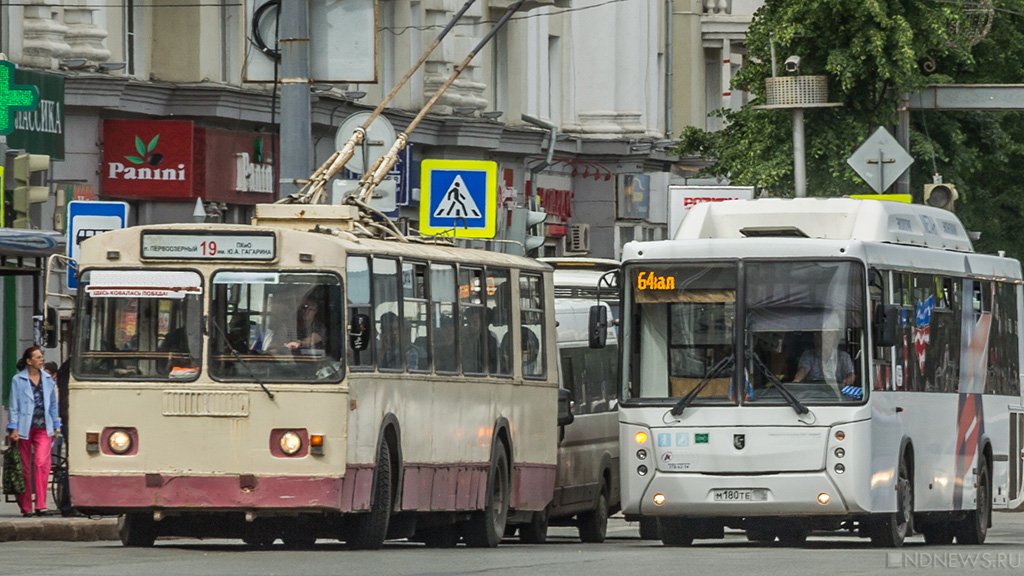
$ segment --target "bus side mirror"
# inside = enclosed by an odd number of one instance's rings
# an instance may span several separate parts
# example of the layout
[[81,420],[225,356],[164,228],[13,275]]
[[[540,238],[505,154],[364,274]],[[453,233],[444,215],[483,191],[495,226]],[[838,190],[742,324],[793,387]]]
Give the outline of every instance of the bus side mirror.
[[558,393],[558,411],[557,422],[559,426],[565,426],[571,424],[574,420],[574,415],[572,412],[572,393],[567,389],[563,388],[559,388]]
[[880,304],[875,307],[874,322],[874,331],[873,338],[875,347],[890,347],[896,345],[898,334],[898,320],[900,312],[900,307],[896,305],[886,305]]
[[596,349],[605,347],[607,338],[608,320],[607,315],[607,307],[600,305],[594,305],[590,307],[588,332],[589,334],[589,347]]
[[370,319],[368,315],[359,313],[352,316],[350,323],[348,336],[350,348],[356,351],[364,351],[368,349],[371,336],[370,329]]
[[56,308],[52,307],[47,307],[45,317],[43,331],[43,344],[45,348],[56,348],[58,345],[58,332],[60,320]]

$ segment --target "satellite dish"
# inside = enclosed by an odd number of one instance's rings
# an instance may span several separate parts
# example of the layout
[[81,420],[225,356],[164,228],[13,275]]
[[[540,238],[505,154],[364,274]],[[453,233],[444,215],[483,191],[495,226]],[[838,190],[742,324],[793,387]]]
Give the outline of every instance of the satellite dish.
[[[385,155],[396,140],[396,133],[391,123],[383,116],[379,115],[368,127],[363,142],[355,147],[353,156],[346,168],[352,172],[362,174],[379,158]],[[361,112],[350,115],[337,130],[335,140],[336,150],[341,150],[355,132],[370,116],[371,112]]]

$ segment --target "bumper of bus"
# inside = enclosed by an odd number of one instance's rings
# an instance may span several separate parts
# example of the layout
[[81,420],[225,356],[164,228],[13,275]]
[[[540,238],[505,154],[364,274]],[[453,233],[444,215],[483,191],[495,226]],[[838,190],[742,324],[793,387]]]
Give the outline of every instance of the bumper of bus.
[[86,513],[111,514],[142,510],[191,511],[240,511],[259,510],[263,513],[304,511],[345,512],[368,510],[373,472],[372,466],[357,470],[350,469],[344,478],[300,476],[265,476],[228,474],[212,476],[194,476],[159,474],[99,476],[77,475],[70,476],[70,488],[73,506]]
[[[645,516],[742,517],[793,515],[846,515],[863,512],[844,500],[839,488],[824,471],[818,472],[777,474],[765,476],[749,476],[690,474],[656,472],[640,501],[640,514]],[[766,499],[758,501],[716,501],[715,494],[722,490],[746,491],[751,489],[762,491]],[[660,506],[655,504],[655,495],[664,495],[664,501]]]

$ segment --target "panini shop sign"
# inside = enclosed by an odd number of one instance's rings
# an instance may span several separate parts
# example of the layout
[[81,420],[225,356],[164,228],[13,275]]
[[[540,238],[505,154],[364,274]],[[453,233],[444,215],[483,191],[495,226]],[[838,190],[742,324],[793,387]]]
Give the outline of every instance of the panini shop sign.
[[103,126],[103,161],[101,173],[101,193],[108,197],[183,200],[192,198],[193,189],[193,123],[189,121],[151,121],[106,119]]
[[64,138],[64,93],[65,85],[63,76],[18,68],[14,76],[15,84],[35,86],[40,94],[38,104],[34,110],[15,112],[13,122],[13,130],[7,137],[8,148],[22,149],[32,154],[45,154],[56,160],[63,160],[65,155]]

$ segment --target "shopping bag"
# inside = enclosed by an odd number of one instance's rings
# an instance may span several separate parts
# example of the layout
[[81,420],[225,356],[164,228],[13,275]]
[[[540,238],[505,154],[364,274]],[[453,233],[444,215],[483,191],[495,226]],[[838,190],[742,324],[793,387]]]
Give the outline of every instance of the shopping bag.
[[25,491],[24,472],[19,449],[16,442],[6,446],[3,451],[2,490],[4,494],[15,495],[20,495]]

